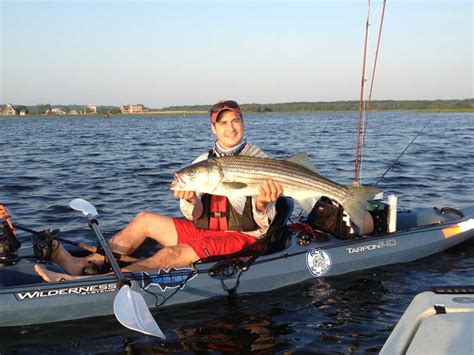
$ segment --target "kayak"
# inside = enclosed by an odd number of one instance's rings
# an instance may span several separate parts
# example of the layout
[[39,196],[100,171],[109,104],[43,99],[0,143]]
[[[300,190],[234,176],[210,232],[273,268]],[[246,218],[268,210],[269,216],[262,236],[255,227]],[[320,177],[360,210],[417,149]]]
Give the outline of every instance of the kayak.
[[444,287],[436,287],[431,291],[422,292],[413,299],[382,348],[380,354],[472,354],[474,347],[474,286],[448,286]]
[[[308,238],[307,233],[291,231],[289,220],[293,209],[292,199],[279,199],[277,205],[277,216],[268,233],[272,235],[272,247],[264,254],[248,252],[204,260],[187,267],[154,270],[123,274],[130,282],[130,288],[141,295],[152,312],[163,307],[206,300],[217,297],[270,291],[279,288],[293,285],[316,278],[332,277],[391,264],[408,262],[440,252],[474,237],[474,206],[458,210],[450,208],[426,208],[397,211],[396,231],[358,237],[354,239],[342,240],[330,235],[320,238]],[[103,275],[71,281],[44,283],[34,270],[34,265],[40,261],[31,254],[31,248],[19,248],[17,261],[0,266],[0,327],[12,327],[75,320],[93,317],[114,315],[113,303],[119,289],[115,275]],[[51,270],[63,272],[59,266],[50,262],[43,262],[44,266]]]

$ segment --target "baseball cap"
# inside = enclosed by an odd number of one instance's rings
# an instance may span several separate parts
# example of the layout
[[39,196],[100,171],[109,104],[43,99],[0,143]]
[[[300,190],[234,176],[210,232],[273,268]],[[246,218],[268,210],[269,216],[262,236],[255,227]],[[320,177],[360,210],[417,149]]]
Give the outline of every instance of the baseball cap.
[[228,110],[232,111],[242,117],[241,109],[240,108],[237,102],[232,100],[221,100],[215,104],[211,107],[210,114],[211,122],[214,123],[217,121],[219,114],[223,111]]

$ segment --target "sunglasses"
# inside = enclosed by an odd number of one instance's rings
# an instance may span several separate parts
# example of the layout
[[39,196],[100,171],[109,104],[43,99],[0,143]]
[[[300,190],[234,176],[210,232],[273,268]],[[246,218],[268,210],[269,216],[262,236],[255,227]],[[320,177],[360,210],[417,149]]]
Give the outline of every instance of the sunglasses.
[[218,112],[224,109],[236,109],[240,110],[240,108],[237,102],[232,100],[225,100],[227,101],[222,101],[215,104],[211,107],[210,113],[213,113]]

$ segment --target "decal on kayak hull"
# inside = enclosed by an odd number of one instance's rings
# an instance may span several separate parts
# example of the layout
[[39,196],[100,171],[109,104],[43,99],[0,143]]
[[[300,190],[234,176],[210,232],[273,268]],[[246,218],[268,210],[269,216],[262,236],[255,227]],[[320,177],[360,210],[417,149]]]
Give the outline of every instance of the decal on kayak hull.
[[381,241],[377,243],[356,247],[350,247],[346,248],[346,251],[350,254],[372,251],[375,250],[389,247],[393,247],[397,246],[397,243],[395,239],[389,239],[387,240]]
[[316,277],[320,277],[324,275],[328,272],[331,267],[332,263],[330,255],[324,250],[320,249],[312,249],[307,252],[306,256],[307,266],[311,274]]
[[106,293],[113,292],[117,291],[117,283],[108,283],[106,284],[99,284],[76,287],[71,287],[54,289],[42,290],[19,292],[15,293],[16,299],[20,301],[32,299],[50,297],[72,295],[88,295]]
[[158,286],[163,292],[170,288],[184,288],[185,284],[190,280],[197,276],[197,275],[192,268],[173,268],[169,269],[163,270],[160,269],[157,273],[151,274],[144,272],[141,273],[141,285],[142,289],[146,290],[151,286]]

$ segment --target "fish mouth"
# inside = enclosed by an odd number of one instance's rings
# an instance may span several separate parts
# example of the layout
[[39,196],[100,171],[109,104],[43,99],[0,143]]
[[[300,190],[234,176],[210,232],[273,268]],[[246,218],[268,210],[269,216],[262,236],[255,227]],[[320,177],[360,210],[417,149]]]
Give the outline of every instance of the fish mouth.
[[178,175],[176,174],[172,174],[174,175],[174,178],[172,182],[171,181],[170,189],[173,190],[180,190],[184,188],[186,184],[185,185],[185,181]]

